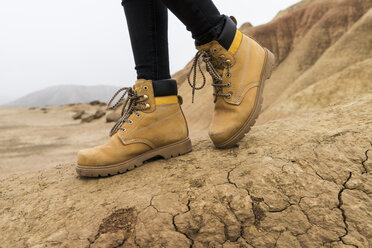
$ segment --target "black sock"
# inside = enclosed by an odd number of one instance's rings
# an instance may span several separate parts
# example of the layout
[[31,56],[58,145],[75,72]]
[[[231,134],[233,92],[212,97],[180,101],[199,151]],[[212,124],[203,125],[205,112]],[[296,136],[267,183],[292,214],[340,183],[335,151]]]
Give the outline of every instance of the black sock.
[[195,42],[195,46],[200,46],[208,43],[214,40],[216,40],[227,50],[229,49],[234,39],[236,32],[237,28],[235,23],[234,22],[230,17],[224,16],[224,18],[212,29],[203,36],[199,37]]
[[236,25],[231,18],[227,17],[225,21],[225,23],[220,34],[217,39],[218,42],[228,51],[234,39],[237,29]]
[[161,80],[154,80],[152,81],[154,93],[154,96],[157,97],[165,96],[176,95],[178,94],[177,88],[177,84],[176,80],[172,79],[163,79]]

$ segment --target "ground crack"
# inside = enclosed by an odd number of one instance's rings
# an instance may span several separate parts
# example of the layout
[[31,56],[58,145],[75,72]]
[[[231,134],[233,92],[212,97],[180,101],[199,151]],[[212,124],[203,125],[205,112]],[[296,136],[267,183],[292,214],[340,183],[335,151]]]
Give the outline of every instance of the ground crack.
[[[176,213],[178,214],[172,216],[172,223],[176,232],[177,232],[184,235],[189,241],[190,239],[191,245],[190,243],[190,248],[192,248],[194,245],[194,241],[187,233],[180,231],[175,222],[175,218],[179,215],[180,215],[180,213]],[[190,206],[191,200],[188,200],[187,205],[186,205],[188,209],[187,211],[182,213],[183,214],[187,213],[191,211],[191,207]]]
[[[181,214],[179,213],[172,215],[171,213],[167,212],[161,211],[154,206],[153,203],[153,199],[157,196],[152,196],[149,203],[148,207],[152,207],[158,213],[163,213],[170,214],[172,217],[172,224],[174,227],[175,231],[182,234],[188,239],[189,239],[191,243],[190,248],[192,248],[194,244],[194,241],[188,234],[181,231],[180,231],[175,222],[176,215],[177,216]],[[188,210],[182,213],[183,214],[184,214],[190,211],[191,209],[190,205],[191,201],[192,200],[188,200],[187,204],[186,205]]]
[[275,241],[274,248],[277,247],[278,240],[279,240],[284,231],[281,231]]
[[342,239],[345,237],[349,234],[349,227],[347,221],[347,217],[345,211],[342,207],[343,205],[342,194],[345,189],[347,189],[346,184],[348,183],[352,176],[352,172],[349,172],[349,174],[347,178],[342,185],[342,187],[339,192],[338,195],[338,199],[339,203],[337,207],[341,212],[345,228],[345,232],[344,234],[340,236],[338,241],[340,241],[344,244],[346,245],[350,245],[358,248],[358,246],[353,244],[348,244]]
[[[232,240],[229,240],[229,238],[227,234],[225,229],[225,235],[226,239],[232,242],[236,242],[241,238],[246,242],[247,242],[244,238],[244,222],[240,220],[231,206],[231,202],[227,200],[227,204],[228,208],[230,211],[234,216],[236,220],[236,221],[240,223],[240,231],[239,235],[236,239]],[[227,175],[227,179],[228,183],[232,185],[236,188],[238,189],[239,188],[236,183],[231,180],[231,173],[242,163],[240,163],[228,171]],[[246,190],[248,194],[249,197],[251,198],[249,191],[250,190]],[[252,202],[252,209],[254,204]],[[256,215],[255,216],[256,218]]]
[[155,195],[151,197],[149,204],[145,209],[149,207],[151,207],[158,213],[170,214],[170,215],[172,214],[164,211],[159,210],[153,203],[153,199],[158,195]]
[[230,177],[232,172],[238,167],[236,166],[234,167],[230,170],[228,171],[227,175],[227,179],[228,183],[234,185],[235,188],[238,188],[237,184],[231,181]]
[[[263,198],[251,196],[250,193],[249,189],[244,189],[246,190],[249,197],[251,198],[252,202],[252,210],[254,214],[254,224],[255,226],[259,226],[261,220],[266,216],[264,211],[260,206],[259,204],[265,200]],[[231,173],[241,164],[237,165],[228,171],[227,175],[227,179],[228,183],[232,185],[236,188],[239,188],[236,183],[231,180]],[[237,217],[234,211],[231,209],[230,202],[228,202],[228,206],[233,214],[234,214],[238,222],[240,222],[240,221]],[[241,225],[241,237],[243,237],[243,225]]]
[[[368,149],[365,151],[365,159],[361,162],[363,163],[361,163],[364,170],[362,173],[363,174],[365,174],[369,172],[367,167],[365,163],[369,160],[368,153],[368,152],[372,150]],[[371,147],[372,146],[372,142],[370,142]]]
[[[238,217],[235,212],[231,206],[231,204],[228,200],[227,205],[228,207],[231,212],[234,216],[237,222],[238,221],[240,224],[240,231],[239,235],[236,239],[232,240],[229,241],[236,242],[241,238],[245,240],[243,237],[244,233],[244,222],[240,221]],[[229,235],[226,235],[226,232],[225,234],[225,235],[228,240],[229,236],[228,238]]]

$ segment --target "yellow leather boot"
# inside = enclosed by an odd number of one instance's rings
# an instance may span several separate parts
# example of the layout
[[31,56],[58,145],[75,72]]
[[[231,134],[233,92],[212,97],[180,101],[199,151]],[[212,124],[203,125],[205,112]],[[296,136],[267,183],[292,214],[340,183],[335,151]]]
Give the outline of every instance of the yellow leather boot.
[[111,131],[111,139],[104,145],[79,151],[76,169],[77,173],[82,176],[91,177],[109,176],[128,171],[142,165],[145,161],[158,156],[162,157],[166,159],[184,154],[191,151],[191,142],[188,136],[188,129],[187,124],[179,103],[180,99],[177,95],[155,97],[153,83],[149,80],[138,80],[133,88],[123,88],[116,93],[113,98],[123,91],[124,93],[118,102],[112,108],[116,108],[121,101],[125,100],[121,118],[115,125]]
[[[231,46],[227,49],[221,44],[226,38],[221,38],[222,42],[215,40],[206,44],[196,47],[199,51],[195,57],[193,65],[189,74],[189,84],[193,87],[193,91],[202,88],[206,82],[204,80],[202,87],[196,87],[195,84],[196,73],[200,57],[206,64],[206,69],[212,75],[215,100],[214,115],[210,126],[209,135],[215,146],[219,148],[228,148],[234,146],[237,142],[241,140],[254,124],[261,110],[263,89],[265,80],[270,77],[275,63],[275,57],[270,51],[260,45],[254,40],[243,34],[236,28],[236,24],[229,18],[220,36],[227,36],[233,32]],[[194,69],[194,82],[191,83],[190,77]]]

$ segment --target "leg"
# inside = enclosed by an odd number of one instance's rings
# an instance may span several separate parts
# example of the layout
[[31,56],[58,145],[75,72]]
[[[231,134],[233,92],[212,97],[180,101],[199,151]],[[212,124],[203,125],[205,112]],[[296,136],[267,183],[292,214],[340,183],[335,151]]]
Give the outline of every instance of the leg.
[[[178,17],[192,34],[192,37],[195,39],[197,47],[198,46],[205,44],[213,40],[218,40],[224,28],[226,21],[230,21],[228,17],[220,14],[220,13],[214,4],[211,0],[161,0],[167,7],[170,10]],[[224,38],[219,41],[227,50],[231,44],[235,34],[235,30],[231,30],[228,35],[226,34]],[[234,25],[232,25],[232,29],[234,29]]]
[[[193,97],[195,89],[201,89],[205,84],[205,76],[201,87],[196,87],[196,73],[199,60],[201,57],[206,64],[207,71],[211,74],[213,81],[212,86],[214,87],[215,105],[214,113],[209,132],[209,135],[216,147],[221,148],[229,148],[235,145],[254,124],[261,110],[263,89],[265,80],[270,77],[275,61],[273,54],[269,51],[261,46],[255,41],[237,30],[236,25],[233,20],[220,14],[211,0],[162,0],[165,5],[183,22],[192,33],[199,51],[196,55],[193,65],[189,74],[189,83],[193,89]],[[190,75],[193,75],[193,83],[191,83]]]
[[79,175],[90,177],[110,176],[131,170],[141,165],[146,161],[154,157],[172,158],[191,151],[191,142],[188,136],[188,128],[180,105],[180,101],[177,95],[177,84],[175,80],[170,79],[168,62],[167,21],[167,10],[160,0],[124,0],[123,4],[128,22],[128,26],[138,75],[138,79],[133,87],[126,87],[119,90],[114,97],[123,92],[117,103],[109,108],[114,110],[120,106],[120,102],[124,102],[120,117],[110,133],[112,137],[105,145],[83,150],[78,153],[78,159],[76,169]]
[[138,79],[156,80],[166,79],[170,79],[168,49],[168,21],[167,10],[160,0],[123,0],[122,3],[126,17],[136,66],[137,76]]

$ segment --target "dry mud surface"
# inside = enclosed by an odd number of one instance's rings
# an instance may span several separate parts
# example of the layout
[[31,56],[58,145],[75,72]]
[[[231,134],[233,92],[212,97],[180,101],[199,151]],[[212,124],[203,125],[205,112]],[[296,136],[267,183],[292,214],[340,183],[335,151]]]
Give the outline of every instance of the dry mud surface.
[[77,150],[103,143],[112,124],[106,124],[102,119],[83,124],[71,118],[75,106],[52,107],[47,109],[0,109],[0,247],[181,247],[221,247],[225,248],[240,247],[344,247],[372,247],[372,6],[372,0],[306,0],[282,12],[270,23],[256,27],[244,24],[241,29],[275,52],[278,59],[278,67],[266,84],[264,95],[264,110],[257,123],[236,148],[225,150],[215,149],[207,137],[207,131],[213,109],[212,86],[196,92],[195,104],[191,104],[191,91],[185,79],[190,65],[174,76],[180,84],[179,92],[184,99],[183,107],[189,125],[194,146],[192,153],[173,159],[152,161],[128,173],[104,179],[86,179],[78,177],[73,168]]
[[84,179],[77,176],[72,165],[63,165],[40,171],[2,177],[0,184],[0,247],[226,247],[372,247],[372,160],[372,122],[371,118],[372,94],[366,94],[348,104],[330,107],[320,112],[296,115],[257,126],[245,137],[238,147],[230,150],[216,150],[209,140],[194,140],[194,151],[188,154],[174,159],[153,161],[131,172],[110,178],[94,179]]

